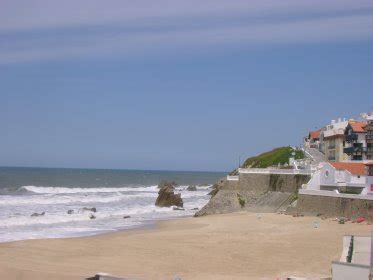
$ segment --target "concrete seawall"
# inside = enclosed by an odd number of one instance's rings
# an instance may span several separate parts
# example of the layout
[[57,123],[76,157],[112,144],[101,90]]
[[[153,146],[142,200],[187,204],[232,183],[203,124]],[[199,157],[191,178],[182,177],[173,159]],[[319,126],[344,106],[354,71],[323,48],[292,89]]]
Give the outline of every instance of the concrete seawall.
[[226,180],[220,184],[219,189],[206,206],[197,212],[195,216],[200,216],[213,214],[226,213],[243,210],[258,212],[275,212],[289,204],[293,201],[294,194],[300,188],[302,184],[308,182],[310,177],[306,175],[276,174],[251,174],[240,173],[238,181],[230,181]]
[[309,181],[310,177],[306,175],[300,175],[278,174],[239,174],[238,189],[242,189],[246,190],[248,189],[258,195],[266,193],[270,191],[273,192],[296,192],[300,188],[302,184]]
[[373,221],[373,201],[371,200],[356,199],[346,198],[332,197],[312,195],[305,195],[299,194],[298,199],[297,206],[290,211],[307,215],[314,215],[318,214],[329,217],[344,217],[349,218],[364,217],[369,220]]

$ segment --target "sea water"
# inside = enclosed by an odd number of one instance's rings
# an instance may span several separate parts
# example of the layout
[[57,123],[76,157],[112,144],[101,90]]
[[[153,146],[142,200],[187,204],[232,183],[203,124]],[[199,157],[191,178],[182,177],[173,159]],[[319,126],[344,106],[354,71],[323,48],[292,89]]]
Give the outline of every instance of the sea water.
[[[225,175],[224,173],[206,172],[147,171],[119,170],[36,168],[20,168],[0,167],[0,242],[31,239],[67,237],[85,236],[114,231],[139,227],[151,224],[158,220],[186,216],[191,216],[208,202],[209,198],[208,193],[212,184]],[[184,203],[185,211],[176,211],[171,208],[162,208],[154,206],[158,191],[158,183],[163,180],[175,181],[179,184],[175,192],[180,193]],[[188,185],[197,185],[197,191],[187,191]],[[83,210],[84,207],[90,208],[95,207],[97,212]],[[34,213],[41,213],[46,212],[41,216],[30,216]],[[72,210],[73,214],[67,214],[68,210]],[[90,218],[93,213],[95,219]],[[124,215],[130,218],[123,219]]]

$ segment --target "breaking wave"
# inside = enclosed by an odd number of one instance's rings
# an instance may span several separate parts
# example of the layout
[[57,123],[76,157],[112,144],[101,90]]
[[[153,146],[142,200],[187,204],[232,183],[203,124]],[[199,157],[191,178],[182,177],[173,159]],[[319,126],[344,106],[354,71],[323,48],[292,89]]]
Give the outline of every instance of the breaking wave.
[[20,188],[29,192],[40,194],[63,194],[86,193],[106,193],[125,192],[129,192],[133,191],[138,192],[153,192],[157,191],[157,186],[141,187],[118,187],[114,188],[110,187],[96,188],[78,188],[58,187],[54,187],[34,186],[24,186]]

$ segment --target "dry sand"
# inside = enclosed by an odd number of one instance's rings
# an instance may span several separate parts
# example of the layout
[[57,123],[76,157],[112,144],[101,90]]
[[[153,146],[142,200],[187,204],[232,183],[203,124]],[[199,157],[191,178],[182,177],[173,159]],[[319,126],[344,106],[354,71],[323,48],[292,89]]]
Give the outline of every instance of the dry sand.
[[[184,279],[273,279],[290,275],[301,276],[330,276],[331,261],[340,258],[342,243],[342,236],[348,234],[358,234],[369,235],[371,226],[349,223],[342,225],[332,220],[323,220],[312,217],[294,217],[275,214],[262,214],[262,218],[258,219],[255,213],[236,213],[229,214],[167,221],[159,223],[155,229],[120,232],[91,237],[62,239],[31,240],[0,244],[0,279],[28,279],[32,280],[79,279],[93,275],[97,272],[105,272],[131,279],[174,279],[176,275]],[[320,221],[320,228],[314,228],[314,221]]]

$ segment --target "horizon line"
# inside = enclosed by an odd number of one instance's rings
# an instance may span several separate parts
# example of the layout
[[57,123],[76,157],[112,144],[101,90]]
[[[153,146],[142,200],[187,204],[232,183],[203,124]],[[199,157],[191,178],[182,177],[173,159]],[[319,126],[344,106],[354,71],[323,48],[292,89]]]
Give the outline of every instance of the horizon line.
[[0,165],[0,168],[15,168],[44,169],[73,169],[94,170],[107,170],[128,171],[141,171],[162,172],[189,172],[210,173],[228,173],[231,171],[221,171],[193,170],[170,170],[162,169],[164,170],[158,169],[138,169],[118,168],[105,168],[85,167],[52,167],[32,166],[4,166]]

